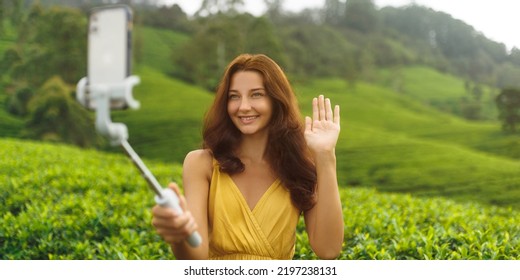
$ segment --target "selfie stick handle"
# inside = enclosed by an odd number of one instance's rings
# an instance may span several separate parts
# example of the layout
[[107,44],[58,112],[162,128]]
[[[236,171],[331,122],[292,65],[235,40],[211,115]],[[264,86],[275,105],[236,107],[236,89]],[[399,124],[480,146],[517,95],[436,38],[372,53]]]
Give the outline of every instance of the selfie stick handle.
[[[119,100],[124,99],[127,105],[131,108],[135,109],[139,107],[139,102],[132,98],[132,87],[140,82],[138,76],[128,76],[123,83],[111,84],[104,84],[88,85],[88,94],[86,94],[88,81],[86,77],[81,79],[77,85],[77,99],[83,106],[88,107],[91,98],[95,102],[96,118],[96,129],[101,134],[108,137],[113,145],[121,145],[134,164],[138,168],[150,187],[156,195],[155,202],[161,206],[170,208],[181,214],[183,211],[179,204],[179,199],[175,193],[169,188],[162,188],[156,179],[141,159],[128,142],[128,130],[126,125],[122,123],[112,123],[110,115],[110,107],[111,99]],[[198,232],[193,232],[187,239],[188,243],[193,247],[199,246],[202,240]]]
[[[155,196],[155,200],[157,204],[163,207],[167,207],[172,209],[179,214],[183,213],[183,211],[179,204],[179,198],[173,190],[165,187],[162,191],[162,196]],[[202,239],[199,233],[195,231],[188,236],[187,240],[188,244],[192,247],[198,247],[202,243]]]
[[[150,187],[156,194],[155,198],[155,202],[159,205],[163,207],[167,207],[172,209],[179,214],[183,214],[183,210],[180,206],[178,197],[174,191],[168,188],[162,188],[156,179],[130,145],[126,139],[121,142],[121,143],[127,155],[131,158],[133,162],[140,171],[143,176],[148,183]],[[202,243],[202,239],[199,233],[195,231],[190,235],[188,236],[187,240],[191,247],[197,247]]]

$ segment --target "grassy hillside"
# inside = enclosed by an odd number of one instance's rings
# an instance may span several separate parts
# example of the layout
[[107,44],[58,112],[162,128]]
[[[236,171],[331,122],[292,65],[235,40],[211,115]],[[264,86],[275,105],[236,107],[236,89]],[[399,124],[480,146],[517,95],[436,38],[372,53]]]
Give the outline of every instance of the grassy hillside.
[[[311,97],[323,92],[342,107],[342,135],[337,147],[339,179],[342,185],[361,186],[372,186],[380,190],[405,192],[420,195],[436,196],[441,195],[460,200],[470,199],[492,204],[520,206],[520,177],[516,174],[520,163],[514,159],[520,157],[520,140],[519,136],[502,134],[497,123],[483,123],[469,122],[426,106],[418,93],[423,93],[425,99],[437,96],[442,99],[458,98],[463,82],[453,77],[434,72],[429,69],[411,68],[402,70],[410,80],[404,84],[413,85],[411,93],[404,94],[385,87],[358,82],[355,88],[350,87],[345,81],[336,79],[310,80],[295,86],[303,112],[309,114]],[[173,50],[187,38],[171,32],[140,27],[137,33],[147,42],[141,46],[142,60],[135,68],[135,73],[141,77],[142,83],[135,87],[134,94],[143,106],[137,111],[117,111],[112,114],[114,121],[120,121],[128,125],[131,143],[142,157],[159,160],[168,164],[181,163],[187,152],[200,147],[201,140],[200,133],[203,116],[213,98],[212,94],[198,87],[172,79],[164,74],[170,68],[169,58]],[[11,123],[13,133],[21,125],[20,121],[1,113],[2,128]],[[424,80],[419,79],[415,72],[424,76]],[[120,152],[115,147],[111,151]],[[4,131],[4,135],[13,136]]]
[[[419,195],[435,196],[440,195],[462,200],[470,199],[500,205],[519,205],[520,187],[519,162],[487,153],[472,147],[472,136],[482,140],[494,127],[470,123],[447,114],[441,113],[389,90],[371,85],[360,83],[356,90],[350,90],[342,80],[317,80],[312,83],[296,86],[303,112],[309,115],[311,98],[319,91],[325,93],[342,106],[342,117],[343,131],[337,148],[339,181],[344,185],[363,186],[373,186],[381,190],[413,193]],[[136,88],[136,96],[142,103],[142,110],[117,112],[114,118],[128,124],[130,133],[130,141],[141,155],[171,163],[182,162],[187,151],[200,147],[200,133],[202,117],[212,99],[211,95],[201,89],[171,79],[152,69],[143,67],[140,72],[143,83]]]
[[[438,109],[461,116],[463,115],[462,103],[464,99],[469,100],[473,99],[471,92],[475,85],[471,83],[470,88],[467,88],[467,82],[458,77],[445,73],[438,72],[432,68],[421,66],[410,66],[388,69],[383,69],[378,72],[378,83],[395,91]],[[498,115],[494,99],[498,90],[494,90],[486,86],[479,85],[482,91],[482,102],[481,115],[483,119],[492,120],[496,120]]]
[[139,154],[145,157],[159,159],[166,162],[182,162],[186,153],[201,146],[201,125],[204,114],[211,101],[213,96],[200,88],[172,79],[153,69],[143,66],[137,73],[143,82],[134,88],[134,97],[140,101],[142,106],[139,110],[118,111],[113,113],[113,120],[127,124],[130,136],[129,140]]
[[[441,113],[423,105],[419,102],[386,89],[371,85],[360,83],[355,90],[350,89],[344,81],[336,80],[320,80],[304,86],[297,87],[302,104],[310,104],[310,99],[317,91],[327,94],[342,107],[342,117],[343,131],[337,148],[339,176],[348,185],[372,185],[384,190],[410,192],[416,194],[448,196],[459,199],[474,199],[495,204],[518,205],[520,191],[520,178],[517,174],[520,167],[520,162],[479,150],[475,146],[493,133],[497,134],[498,127],[485,124],[470,123],[447,114]],[[303,106],[304,112],[309,114],[310,106]]]
[[156,69],[164,73],[172,73],[176,67],[172,62],[172,56],[189,37],[180,33],[138,25],[135,30],[135,42],[134,46],[135,50],[135,56],[139,58],[138,64],[153,66]]
[[[130,161],[123,155],[106,154],[92,150],[82,150],[73,147],[15,140],[0,139],[0,182],[0,259],[172,259],[169,249],[160,239],[150,224],[153,196]],[[520,227],[517,222],[520,218],[520,213],[514,210],[471,203],[462,204],[440,198],[428,199],[399,194],[381,194],[373,189],[361,188],[351,189],[341,188],[345,227],[344,244],[340,259],[520,259]],[[151,161],[145,161],[161,183],[180,180],[180,166],[176,164],[169,165]],[[315,259],[303,230],[304,225],[300,222],[298,230],[295,259]]]
[[[361,123],[382,130],[395,133],[404,134],[411,137],[438,141],[461,145],[477,150],[514,158],[513,150],[505,150],[504,144],[509,141],[520,140],[520,136],[503,133],[498,122],[471,122],[443,112],[424,104],[422,100],[398,93],[388,88],[363,83],[359,83],[356,89],[351,89],[345,81],[337,79],[328,79],[324,80],[315,80],[308,84],[298,87],[303,92],[301,97],[309,96],[318,91],[336,95],[345,105],[347,110],[343,110],[349,120]],[[429,81],[424,83],[416,82],[415,88],[421,88],[420,92],[428,92],[428,85],[433,81]],[[434,79],[433,82],[442,83],[443,79]],[[432,95],[437,91],[432,91]]]

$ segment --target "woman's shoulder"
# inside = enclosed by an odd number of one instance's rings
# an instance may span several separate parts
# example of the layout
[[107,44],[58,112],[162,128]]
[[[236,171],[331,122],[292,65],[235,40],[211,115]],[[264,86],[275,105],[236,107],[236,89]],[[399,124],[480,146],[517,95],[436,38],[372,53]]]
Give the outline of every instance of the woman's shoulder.
[[188,170],[197,172],[201,172],[207,175],[211,176],[212,171],[213,167],[213,156],[210,150],[206,149],[200,149],[191,151],[186,155],[183,166],[185,170]]

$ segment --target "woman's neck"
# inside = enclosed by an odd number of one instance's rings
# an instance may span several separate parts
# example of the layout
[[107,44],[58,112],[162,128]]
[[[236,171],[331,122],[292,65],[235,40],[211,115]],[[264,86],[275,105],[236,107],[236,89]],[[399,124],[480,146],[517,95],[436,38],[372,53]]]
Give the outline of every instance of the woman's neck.
[[247,159],[252,161],[259,162],[265,160],[265,153],[268,139],[268,135],[269,134],[265,133],[260,135],[257,134],[253,135],[243,135],[239,148],[238,152],[238,156],[243,160]]

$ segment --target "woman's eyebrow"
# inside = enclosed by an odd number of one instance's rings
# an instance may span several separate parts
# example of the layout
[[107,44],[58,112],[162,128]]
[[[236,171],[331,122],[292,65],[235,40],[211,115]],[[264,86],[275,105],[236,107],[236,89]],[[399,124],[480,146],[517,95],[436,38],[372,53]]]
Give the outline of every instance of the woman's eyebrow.
[[[254,88],[249,90],[249,92],[256,91],[260,90],[265,91],[265,88],[261,87],[257,88]],[[240,93],[239,92],[239,90],[235,89],[229,89],[228,92]]]

